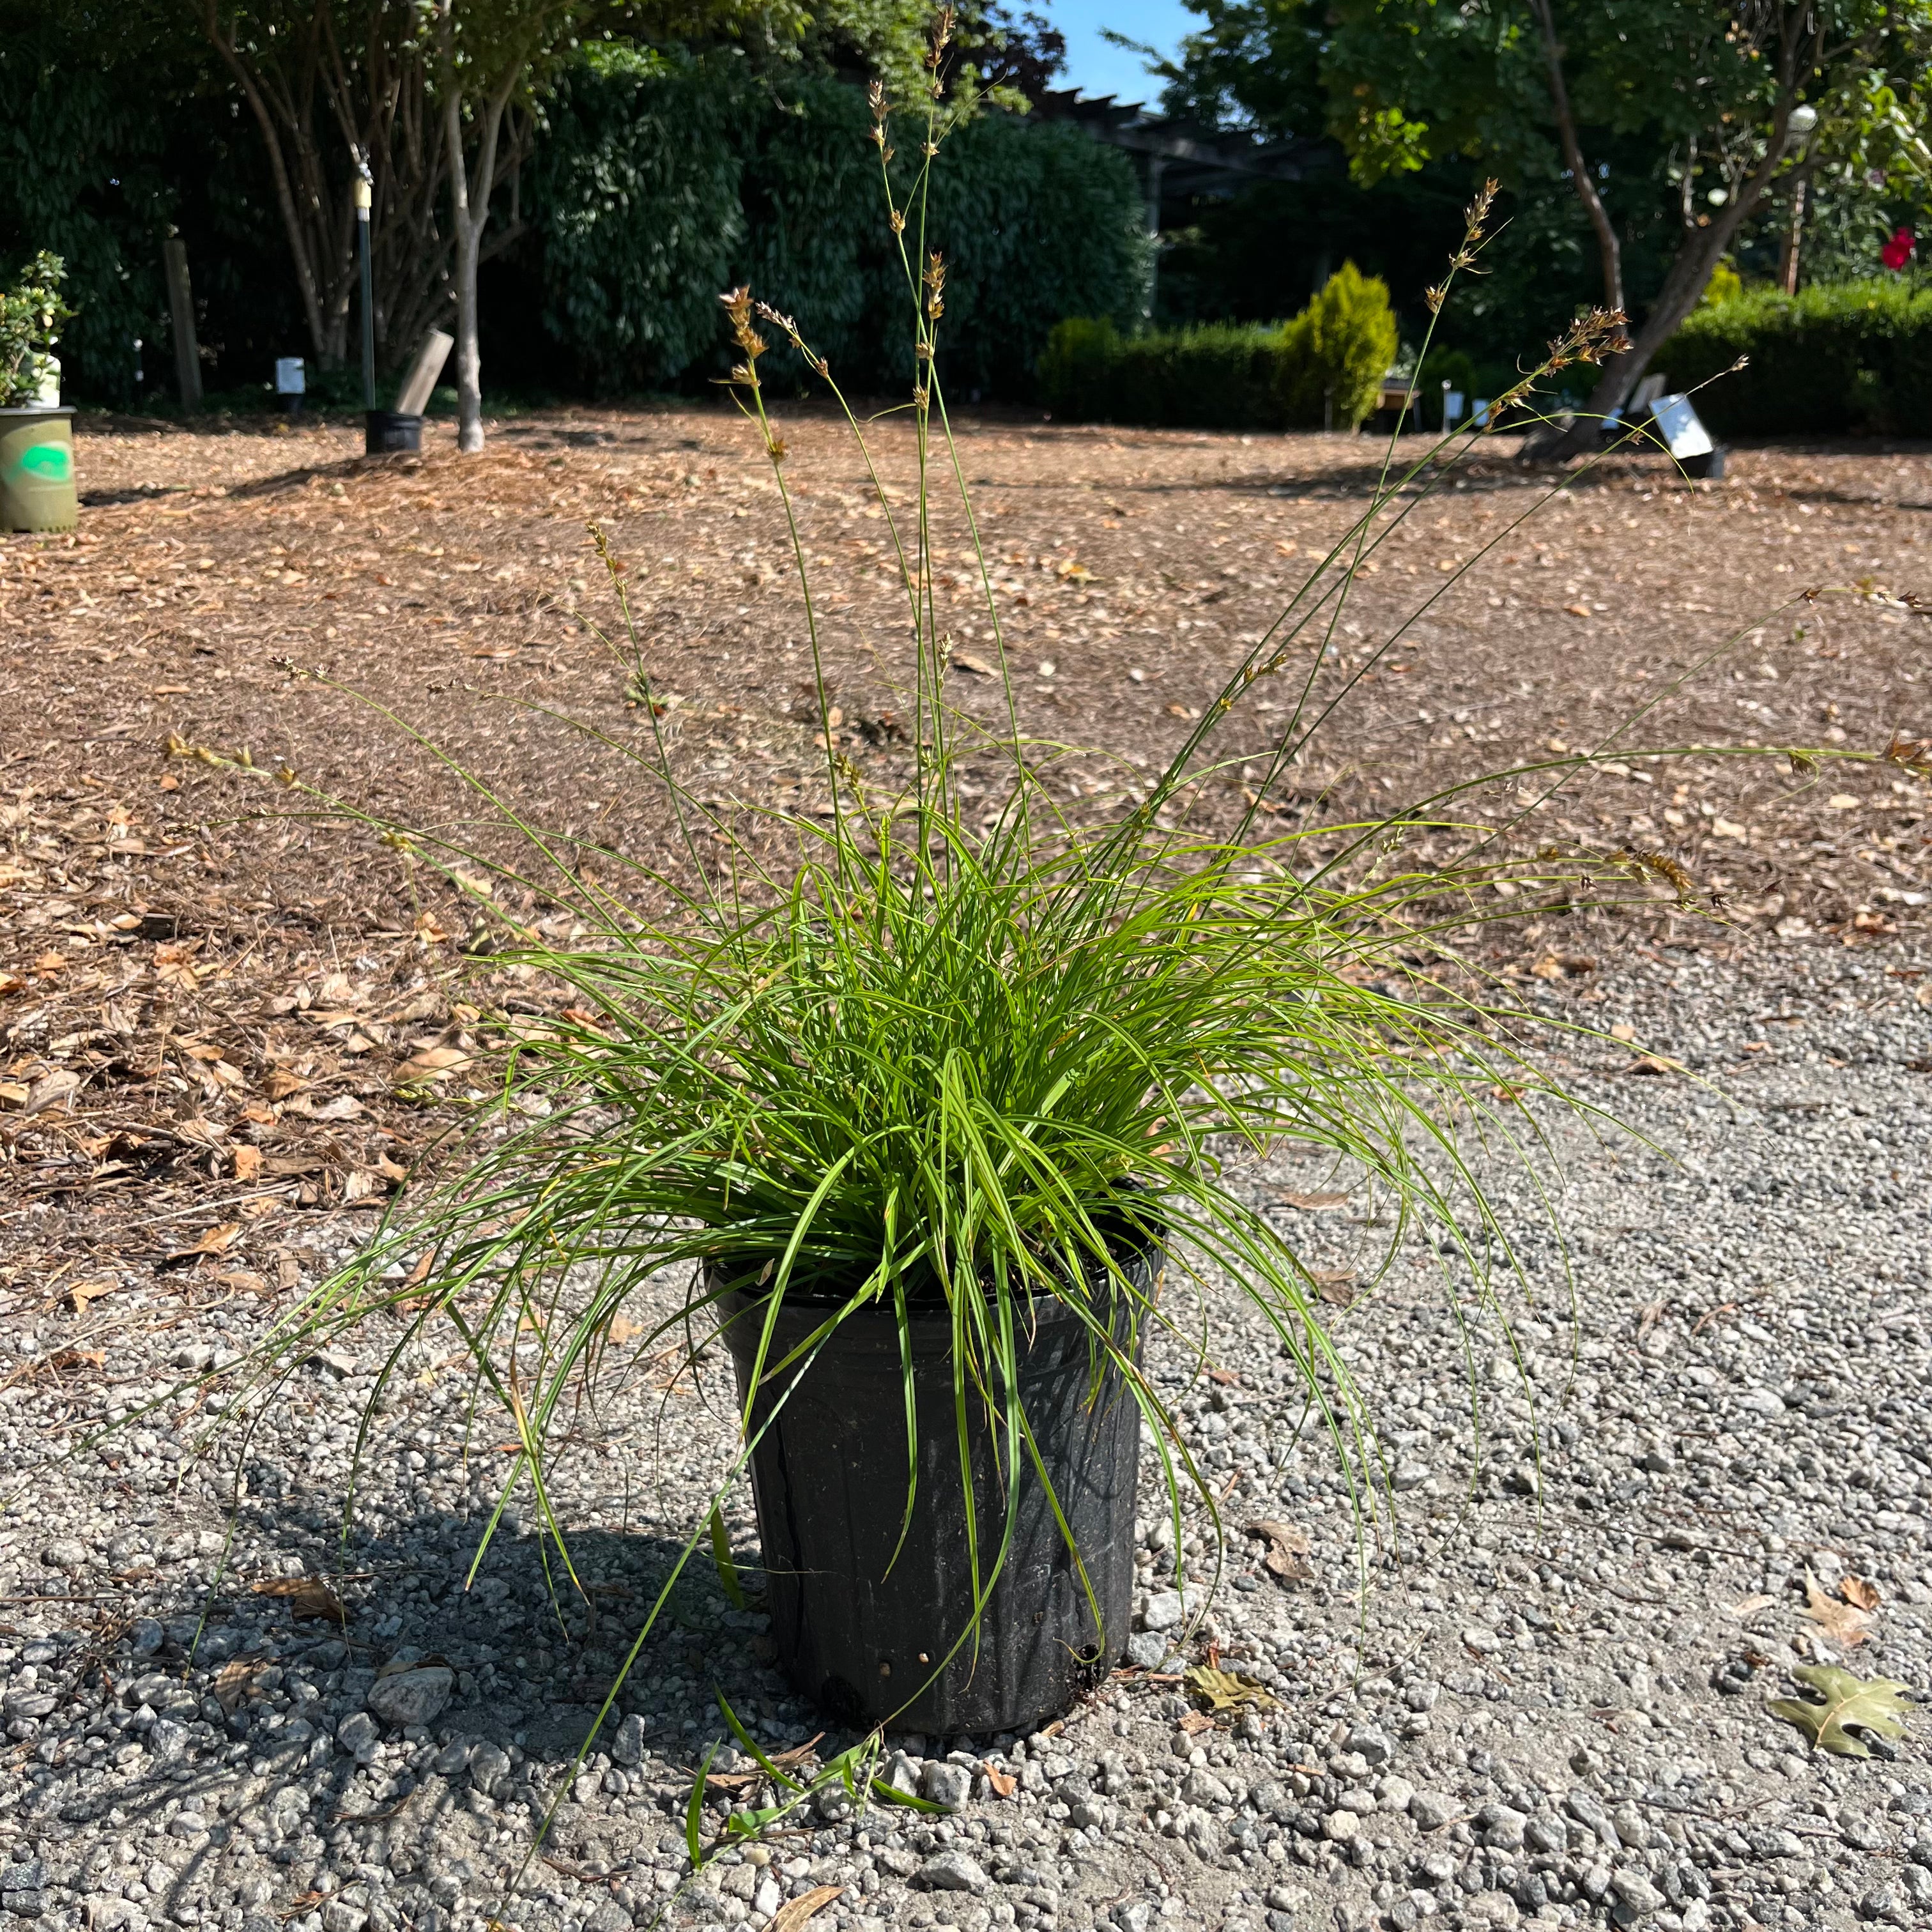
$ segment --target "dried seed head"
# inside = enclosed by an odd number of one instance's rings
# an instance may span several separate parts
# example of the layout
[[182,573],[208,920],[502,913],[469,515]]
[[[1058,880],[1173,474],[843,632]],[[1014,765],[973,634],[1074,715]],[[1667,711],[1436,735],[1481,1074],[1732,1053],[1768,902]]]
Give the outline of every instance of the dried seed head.
[[[748,286],[742,286],[721,294],[718,298],[728,315],[736,340],[750,364],[765,352],[768,346],[751,324],[752,304]],[[738,372],[734,371],[734,380],[738,380]],[[754,376],[749,379],[755,384]]]
[[1481,239],[1486,221],[1500,184],[1495,178],[1487,178],[1466,211],[1466,244],[1473,244]]
[[900,210],[893,209],[889,217],[890,224],[895,235],[902,234],[904,228],[904,216]]

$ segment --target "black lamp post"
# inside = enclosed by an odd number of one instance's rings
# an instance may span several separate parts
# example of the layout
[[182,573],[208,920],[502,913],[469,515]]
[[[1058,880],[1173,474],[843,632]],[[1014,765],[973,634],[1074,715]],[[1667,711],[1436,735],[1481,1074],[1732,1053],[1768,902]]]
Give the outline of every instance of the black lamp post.
[[358,158],[357,176],[352,190],[356,217],[361,289],[362,385],[366,418],[373,417],[376,407],[373,319],[373,296],[370,251],[370,226],[372,200],[372,183],[367,163]]

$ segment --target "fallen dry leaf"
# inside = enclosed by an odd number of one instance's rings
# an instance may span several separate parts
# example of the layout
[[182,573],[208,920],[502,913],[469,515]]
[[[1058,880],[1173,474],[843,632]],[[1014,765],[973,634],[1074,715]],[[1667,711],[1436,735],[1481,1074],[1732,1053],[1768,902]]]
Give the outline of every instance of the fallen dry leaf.
[[[716,1790],[727,1795],[740,1795],[754,1786],[767,1775],[764,1766],[754,1764],[748,1769],[708,1772],[706,1779],[706,1790]],[[790,1772],[809,1760],[824,1734],[820,1732],[800,1745],[767,1756],[770,1766],[782,1772]],[[521,1450],[520,1443],[497,1445],[508,1450]]]
[[262,1151],[258,1148],[244,1144],[235,1145],[230,1150],[234,1178],[238,1181],[245,1183],[254,1180],[261,1171],[263,1158]]
[[405,1084],[427,1079],[441,1078],[453,1070],[469,1063],[471,1055],[454,1046],[438,1045],[421,1048],[401,1064],[396,1074],[397,1083]]
[[1802,1614],[1820,1627],[1829,1638],[1848,1649],[1865,1640],[1872,1618],[1870,1612],[1852,1603],[1841,1600],[1828,1594],[1808,1569],[1806,1574],[1808,1604]]
[[983,658],[968,652],[956,650],[950,654],[949,662],[952,667],[978,676],[992,678],[998,675],[995,668]]
[[117,1291],[122,1284],[114,1277],[104,1277],[74,1282],[67,1289],[68,1297],[74,1313],[83,1313],[90,1304]]
[[271,1067],[260,1084],[265,1095],[271,1102],[283,1100],[304,1088],[309,1083],[284,1066]]
[[256,1682],[271,1660],[266,1658],[234,1659],[224,1665],[217,1673],[212,1684],[212,1694],[224,1710],[232,1714],[253,1691]]
[[1848,1573],[1840,1582],[1840,1594],[1845,1602],[1868,1612],[1876,1611],[1882,1600],[1881,1593],[1869,1580]]
[[1196,1735],[1213,1730],[1214,1726],[1213,1719],[1203,1712],[1190,1709],[1178,1720],[1178,1727],[1184,1734]]
[[1310,1581],[1315,1573],[1308,1559],[1310,1547],[1306,1534],[1293,1526],[1270,1519],[1249,1523],[1246,1527],[1250,1535],[1265,1539],[1269,1545],[1263,1566],[1273,1575],[1285,1581]]
[[56,1107],[67,1108],[81,1084],[80,1076],[70,1070],[60,1069],[46,1075],[34,1083],[22,1105],[22,1112],[28,1116]]
[[340,1600],[323,1580],[312,1577],[266,1580],[251,1586],[254,1594],[286,1600],[291,1616],[297,1620],[323,1621],[346,1628],[346,1612]]
[[1777,1600],[1769,1594],[1756,1594],[1748,1597],[1728,1606],[1728,1615],[1742,1621],[1772,1604]]
[[1017,1776],[989,1764],[985,1766],[984,1773],[990,1789],[1001,1798],[1011,1798],[1018,1787],[1018,1781]]
[[1345,1308],[1351,1306],[1356,1298],[1358,1275],[1354,1270],[1314,1270],[1310,1272],[1322,1300]]
[[1283,1204],[1304,1211],[1318,1212],[1345,1207],[1351,1198],[1346,1192],[1284,1192],[1278,1197]]
[[242,1232],[242,1222],[237,1221],[219,1224],[208,1229],[194,1243],[172,1252],[170,1259],[178,1260],[199,1256],[218,1256],[224,1253],[236,1243]]
[[784,1902],[772,1918],[770,1932],[793,1932],[844,1894],[844,1886],[827,1884],[818,1886]]

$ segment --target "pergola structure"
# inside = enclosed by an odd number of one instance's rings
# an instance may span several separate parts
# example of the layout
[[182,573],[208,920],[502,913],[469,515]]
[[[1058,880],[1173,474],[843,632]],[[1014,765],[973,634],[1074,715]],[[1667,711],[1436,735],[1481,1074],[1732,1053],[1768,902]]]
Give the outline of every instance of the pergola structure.
[[1164,200],[1227,194],[1255,180],[1301,181],[1340,166],[1340,150],[1330,139],[1300,137],[1264,142],[1207,129],[1151,112],[1142,104],[1122,104],[1112,95],[1090,99],[1076,89],[1045,93],[1036,110],[1044,118],[1072,121],[1095,139],[1140,158],[1148,203],[1150,232],[1158,232],[1160,209]]
[[1331,139],[1301,137],[1264,142],[1209,129],[1151,112],[1142,104],[1120,104],[1114,95],[1090,98],[1076,89],[1046,92],[1035,109],[1043,118],[1072,121],[1097,140],[1137,157],[1146,200],[1149,236],[1160,234],[1164,202],[1226,196],[1257,180],[1299,182],[1341,167],[1341,151]]

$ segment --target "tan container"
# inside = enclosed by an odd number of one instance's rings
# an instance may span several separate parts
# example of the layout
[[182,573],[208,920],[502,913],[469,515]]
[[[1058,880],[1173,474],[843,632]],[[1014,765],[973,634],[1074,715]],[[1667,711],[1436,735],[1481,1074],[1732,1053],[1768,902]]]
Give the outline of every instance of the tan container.
[[41,532],[70,530],[77,524],[78,507],[73,455],[70,407],[0,408],[0,527],[14,531]]

